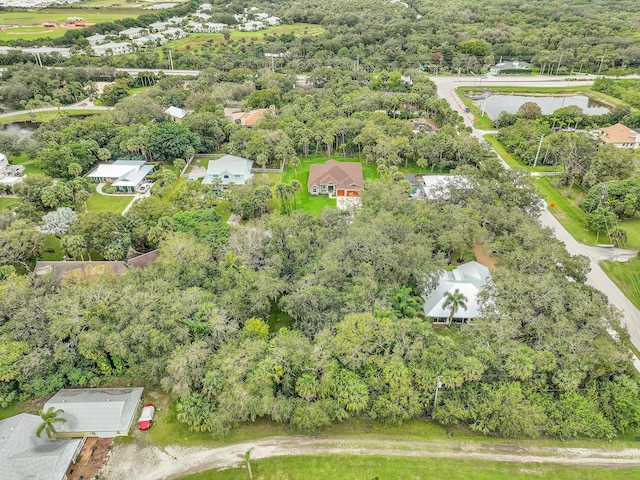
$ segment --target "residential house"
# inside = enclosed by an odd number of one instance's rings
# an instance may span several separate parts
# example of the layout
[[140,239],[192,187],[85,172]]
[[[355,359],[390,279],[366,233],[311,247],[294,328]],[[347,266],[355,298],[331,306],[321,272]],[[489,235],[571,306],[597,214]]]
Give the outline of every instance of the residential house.
[[231,184],[244,185],[253,175],[251,171],[253,162],[247,159],[230,155],[226,155],[216,160],[210,160],[208,163],[207,173],[201,184],[209,185],[215,183],[219,178],[221,186],[225,187]]
[[223,31],[224,29],[228,27],[228,25],[223,23],[205,23],[204,26],[205,31],[211,33],[219,33]]
[[164,113],[172,118],[173,121],[180,122],[190,111],[179,108],[174,106],[171,106],[165,110]]
[[620,123],[618,123],[610,127],[600,128],[600,139],[605,143],[611,144],[620,148],[640,148],[640,129],[632,129]]
[[179,28],[170,28],[161,33],[163,34],[162,35],[168,39],[179,39],[188,36],[187,32]]
[[166,21],[174,25],[178,25],[183,23],[185,19],[185,17],[172,17],[166,20]]
[[266,27],[263,22],[257,21],[247,21],[246,23],[238,25],[238,30],[242,31],[246,31],[248,32],[261,30],[266,28]]
[[167,38],[161,34],[149,34],[149,35],[135,39],[131,42],[140,47],[151,46],[163,45],[168,42]]
[[172,24],[171,22],[167,22],[157,21],[159,22],[155,22],[148,25],[148,28],[155,32],[161,32],[165,30],[171,26]]
[[177,3],[159,3],[143,8],[146,10],[161,10],[170,9],[175,7],[179,4]]
[[133,27],[120,31],[119,34],[120,37],[124,37],[132,40],[138,38],[142,37],[148,34],[148,30],[140,27]]
[[208,3],[201,3],[197,10],[199,12],[207,11],[211,11],[213,7],[212,8],[212,4]]
[[204,32],[204,27],[202,23],[191,20],[186,24],[185,28],[189,31],[195,33],[200,33]]
[[409,120],[412,126],[415,133],[427,133],[425,134],[438,133],[439,129],[434,120],[429,118],[425,118],[421,117],[422,118],[417,118]]
[[345,197],[358,197],[364,185],[362,166],[360,162],[338,162],[334,160],[329,160],[323,164],[311,164],[307,185],[308,187],[308,192],[312,195],[326,194],[330,196]]
[[7,169],[6,174],[11,177],[18,177],[22,175],[25,172],[26,168],[24,165],[9,165]]
[[93,46],[92,49],[96,56],[105,56],[127,54],[133,51],[132,47],[129,43],[121,42],[109,42],[109,43],[98,45]]
[[36,431],[42,423],[41,416],[23,413],[0,421],[0,478],[15,480],[29,479],[40,480],[67,480],[66,473],[69,467],[76,459],[84,444],[84,438],[61,438],[51,441],[44,432],[40,437],[36,436]]
[[264,20],[267,25],[271,26],[275,26],[280,25],[281,21],[280,17],[270,16]]
[[212,16],[208,14],[204,13],[195,13],[190,16],[197,18],[201,20],[208,20],[212,18]]
[[43,411],[52,408],[56,410],[63,410],[66,422],[56,425],[58,432],[57,436],[62,438],[91,436],[89,437],[110,438],[127,435],[131,427],[144,389],[140,387],[133,388],[108,388],[64,389],[59,391],[44,404]]
[[87,37],[86,38],[86,39],[92,47],[93,46],[94,46],[101,43],[106,41],[107,35],[98,34],[94,34],[94,35]]
[[467,178],[460,175],[423,175],[422,180],[423,198],[430,200],[445,200],[449,199],[451,194],[450,191],[451,188],[460,189],[467,189],[471,188],[471,184]]
[[117,192],[135,192],[143,182],[147,175],[151,173],[154,169],[154,165],[149,165],[143,160],[117,160],[110,164],[101,164],[86,176],[100,182],[109,183],[115,188]]
[[472,261],[459,266],[451,271],[445,271],[440,278],[438,285],[430,294],[425,297],[425,302],[423,306],[425,316],[433,319],[435,323],[446,323],[451,313],[449,309],[444,307],[446,294],[454,294],[457,289],[465,297],[466,309],[461,308],[453,314],[452,320],[467,322],[472,320],[480,315],[480,309],[478,296],[485,284],[490,281],[490,273],[488,268],[475,261]]
[[256,125],[260,121],[266,117],[275,113],[275,106],[271,106],[270,108],[255,109],[247,112],[237,111],[233,111],[233,109],[225,109],[225,118],[229,121],[236,124],[245,126],[250,128]]
[[34,55],[58,55],[63,58],[71,58],[71,52],[70,48],[56,47],[47,47],[41,46],[39,47],[28,47],[21,49],[26,53],[30,53]]

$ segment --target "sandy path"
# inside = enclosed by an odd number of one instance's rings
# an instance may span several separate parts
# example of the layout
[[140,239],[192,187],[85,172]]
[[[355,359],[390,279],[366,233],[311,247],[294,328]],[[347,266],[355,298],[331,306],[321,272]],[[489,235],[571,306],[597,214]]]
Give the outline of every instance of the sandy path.
[[298,437],[271,437],[217,448],[203,448],[170,446],[162,450],[152,446],[146,446],[139,442],[115,446],[100,474],[100,478],[115,480],[134,478],[138,480],[155,480],[174,479],[209,469],[230,467],[241,464],[239,456],[252,449],[251,458],[256,460],[278,456],[336,454],[397,456],[432,458],[448,458],[522,463],[575,465],[614,468],[640,466],[640,449],[606,449],[527,447],[510,444],[487,444],[475,442],[438,441],[430,442],[404,440]]

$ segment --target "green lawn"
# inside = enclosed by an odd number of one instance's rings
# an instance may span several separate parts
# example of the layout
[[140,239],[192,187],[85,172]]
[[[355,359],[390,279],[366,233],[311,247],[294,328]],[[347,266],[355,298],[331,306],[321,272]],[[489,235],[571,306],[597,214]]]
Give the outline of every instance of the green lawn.
[[0,198],[0,212],[2,212],[7,209],[12,205],[16,204],[19,200],[15,198]]
[[121,8],[92,9],[79,11],[75,8],[68,9],[56,8],[47,8],[38,10],[26,11],[0,12],[0,22],[3,24],[18,24],[25,27],[37,25],[42,21],[54,21],[60,25],[66,22],[69,17],[82,17],[84,22],[91,23],[109,22],[125,18],[135,18],[140,15],[149,12],[141,9]]
[[21,27],[19,28],[13,28],[2,31],[0,31],[0,40],[6,41],[22,39],[27,40],[42,38],[50,39],[63,37],[66,32],[66,29],[53,29],[45,27]]
[[493,148],[506,163],[512,168],[523,168],[531,172],[551,172],[555,171],[556,167],[549,165],[539,165],[534,168],[521,162],[515,155],[508,153],[506,149],[496,137],[494,134],[485,134],[483,137]]
[[105,212],[122,213],[127,206],[133,199],[133,195],[113,196],[108,196],[95,193],[86,202],[88,212]]
[[43,261],[59,261],[63,259],[64,254],[60,246],[60,239],[53,235],[48,235],[40,256],[39,259]]
[[54,110],[32,113],[24,112],[20,112],[4,117],[0,118],[0,124],[5,124],[7,123],[31,121],[38,123],[39,122],[45,122],[60,116],[81,116],[102,114],[108,111],[105,110],[73,109],[68,110],[59,110],[61,111]]
[[[230,40],[242,40],[240,39],[248,40],[255,39],[261,41],[265,35],[274,34],[292,34],[300,36],[305,34],[312,35],[318,35],[325,32],[324,28],[319,25],[300,23],[288,24],[270,27],[263,30],[252,32],[244,32],[236,30],[230,31]],[[157,48],[160,49],[170,48],[176,50],[181,50],[194,49],[204,43],[211,41],[218,43],[224,41],[224,37],[222,33],[198,33],[196,34],[191,34],[187,37],[170,42],[167,45]]]
[[[316,163],[325,163],[329,158],[325,156],[320,156],[316,157],[310,156],[308,159],[304,157],[300,158],[301,164],[297,169],[297,171],[290,167],[286,168],[283,179],[283,183],[289,183],[296,178],[302,185],[302,190],[297,196],[297,208],[306,210],[314,214],[318,214],[327,206],[336,207],[336,199],[323,195],[314,196],[308,193],[307,187],[310,165]],[[375,164],[370,164],[362,163],[364,181],[378,178],[377,168]],[[356,158],[344,158],[340,156],[330,157],[339,162],[361,162]],[[276,195],[274,190],[274,196]]]
[[[640,468],[605,469],[596,467],[564,466],[541,464],[526,464],[438,458],[424,458],[358,455],[319,455],[315,456],[291,456],[251,461],[254,478],[266,478],[293,480],[368,480],[372,479],[387,480],[467,479],[480,480],[542,479],[575,480],[623,480],[640,478]],[[245,467],[219,471],[211,470],[181,478],[185,480],[247,480],[248,473]]]
[[[73,8],[77,8],[81,9],[85,8],[115,8],[138,9],[149,6],[155,3],[168,3],[164,0],[155,0],[152,2],[148,2],[140,0],[136,1],[126,0],[86,0],[73,4]],[[181,3],[187,0],[171,0],[171,3]]]
[[638,308],[640,308],[640,258],[635,258],[626,263],[606,261],[600,263],[600,265],[605,272],[620,289],[631,302]]
[[20,164],[25,166],[25,175],[34,174],[45,174],[39,163],[37,159],[31,158],[24,154],[17,156],[11,156],[8,161],[12,164]]

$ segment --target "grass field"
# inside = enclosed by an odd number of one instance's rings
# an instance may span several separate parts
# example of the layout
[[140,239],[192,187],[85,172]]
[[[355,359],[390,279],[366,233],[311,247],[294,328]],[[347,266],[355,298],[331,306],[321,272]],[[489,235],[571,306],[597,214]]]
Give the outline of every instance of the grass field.
[[145,1],[115,0],[86,0],[73,4],[73,8],[87,9],[88,8],[116,8],[135,9],[139,9],[150,6],[156,3],[181,3],[187,0],[169,0],[155,0],[151,2]]
[[45,261],[60,261],[63,257],[63,253],[60,246],[60,239],[53,235],[48,235],[45,244],[39,257],[40,260]]
[[45,122],[58,117],[59,116],[81,116],[103,114],[109,110],[72,109],[70,110],[51,110],[31,113],[25,112],[17,112],[14,114],[0,118],[0,124],[4,124],[18,122],[32,121],[37,123],[40,122]]
[[[262,40],[264,35],[273,34],[285,34],[304,35],[305,33],[309,35],[318,35],[326,32],[321,26],[312,24],[300,23],[295,24],[289,24],[270,27],[263,30],[252,32],[244,32],[233,30],[230,33],[230,39],[235,40],[243,39],[248,40],[252,39]],[[222,33],[199,33],[189,35],[188,37],[170,42],[167,45],[157,48],[162,49],[169,48],[177,50],[184,50],[196,48],[202,44],[210,41],[217,42],[224,42],[224,37]]]
[[[527,464],[436,458],[415,458],[384,456],[336,455],[319,455],[315,456],[292,456],[251,461],[254,478],[267,478],[293,480],[368,480],[372,479],[387,480],[469,479],[478,480],[544,479],[573,480],[627,480],[640,478],[640,468],[614,469],[607,469],[588,467]],[[248,471],[243,467],[220,471],[212,470],[185,477],[181,480],[247,480]]]
[[640,308],[640,258],[635,258],[626,263],[606,261],[600,263],[600,265],[605,272],[616,284],[630,301],[638,308]]
[[549,165],[541,165],[534,167],[524,164],[515,156],[507,152],[505,148],[494,134],[485,134],[483,137],[509,166],[513,168],[523,168],[531,172],[552,172],[556,170],[556,167]]
[[37,25],[42,21],[53,21],[60,25],[66,22],[69,17],[79,17],[83,18],[83,22],[90,23],[110,22],[124,18],[134,18],[144,13],[149,13],[143,9],[120,8],[90,9],[79,12],[75,9],[46,8],[35,11],[26,11],[4,12],[0,13],[0,23],[5,24],[17,24],[25,27]]
[[66,33],[67,29],[53,29],[45,27],[21,27],[19,28],[12,28],[0,31],[0,40],[6,41],[22,39],[26,40],[40,38],[49,38],[49,39],[62,37]]
[[19,200],[15,198],[0,198],[0,213],[4,211],[10,207],[12,205],[16,204]]
[[[302,190],[297,196],[297,208],[306,210],[314,214],[319,214],[326,206],[336,207],[336,199],[323,195],[314,196],[308,193],[307,187],[310,165],[316,163],[325,163],[329,158],[325,156],[320,156],[315,158],[311,155],[308,159],[300,158],[302,164],[297,168],[297,172],[292,168],[288,167],[284,172],[283,183],[289,183],[296,178],[302,185]],[[364,180],[377,179],[378,175],[376,165],[362,163]],[[343,158],[339,156],[331,157],[339,162],[359,162],[358,158]]]
[[119,196],[108,196],[95,193],[86,202],[88,212],[105,212],[122,213],[133,198],[133,195]]

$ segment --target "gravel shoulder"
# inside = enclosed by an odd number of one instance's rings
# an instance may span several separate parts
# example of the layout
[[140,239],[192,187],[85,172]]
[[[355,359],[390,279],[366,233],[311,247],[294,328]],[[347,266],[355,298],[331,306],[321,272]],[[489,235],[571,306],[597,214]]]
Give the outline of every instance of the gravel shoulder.
[[215,448],[169,446],[162,450],[154,446],[146,445],[138,439],[132,443],[115,445],[100,474],[100,478],[111,479],[135,478],[139,480],[169,480],[211,469],[232,467],[241,464],[240,456],[252,448],[251,458],[256,460],[280,456],[342,454],[434,458],[453,458],[463,460],[477,460],[522,463],[574,465],[610,468],[640,467],[640,449],[599,449],[577,448],[527,447],[510,444],[489,444],[466,441],[435,441],[431,442],[384,439],[357,439],[333,437],[322,438],[301,436],[297,437],[273,437]]

